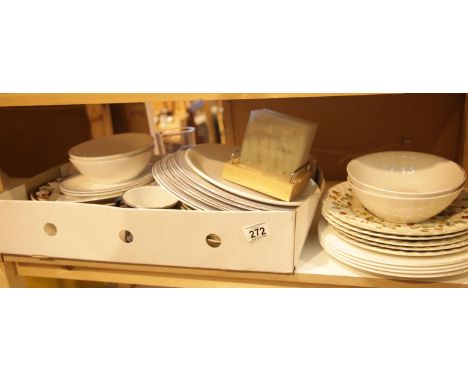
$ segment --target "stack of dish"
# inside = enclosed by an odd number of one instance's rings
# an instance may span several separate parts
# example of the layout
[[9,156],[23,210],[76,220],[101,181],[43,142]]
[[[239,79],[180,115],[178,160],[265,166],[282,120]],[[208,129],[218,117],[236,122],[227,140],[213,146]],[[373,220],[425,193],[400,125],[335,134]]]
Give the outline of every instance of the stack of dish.
[[434,278],[451,276],[468,271],[468,193],[464,192],[446,209],[437,215],[421,223],[394,223],[386,221],[369,212],[354,196],[350,183],[344,182],[331,188],[322,204],[322,214],[326,221],[321,221],[319,225],[319,237],[322,247],[336,259],[348,265],[365,271],[388,276],[403,278]]
[[132,188],[142,186],[150,183],[154,181],[151,170],[153,164],[149,164],[140,175],[128,181],[114,184],[102,184],[94,182],[85,176],[81,175],[77,175],[67,178],[60,182],[59,187],[60,192],[64,195],[88,201],[94,197],[94,201],[103,200],[117,197],[121,195],[126,191]]
[[364,206],[375,215],[387,221],[398,223],[418,223],[433,217],[446,208],[454,201],[463,189],[466,177],[464,170],[458,164],[444,158],[426,153],[402,151],[389,151],[362,156],[351,161],[347,166],[348,180],[354,194]]
[[236,151],[236,147],[217,144],[202,144],[195,146],[183,148],[174,153],[167,155],[155,163],[153,170],[153,174],[158,184],[174,195],[187,207],[193,209],[211,211],[219,210],[230,211],[241,211],[262,210],[266,211],[294,209],[306,200],[312,193],[319,193],[320,189],[314,181],[310,180],[308,187],[302,194],[293,201],[285,202],[222,179],[223,165],[231,159],[232,154]]
[[149,134],[135,133],[124,133],[91,140],[77,145],[69,150],[69,160],[80,173],[64,179],[59,179],[41,186],[31,195],[31,199],[38,200],[85,202],[107,202],[121,195],[126,191],[132,188],[148,184],[153,182],[151,157],[153,157],[153,139]]

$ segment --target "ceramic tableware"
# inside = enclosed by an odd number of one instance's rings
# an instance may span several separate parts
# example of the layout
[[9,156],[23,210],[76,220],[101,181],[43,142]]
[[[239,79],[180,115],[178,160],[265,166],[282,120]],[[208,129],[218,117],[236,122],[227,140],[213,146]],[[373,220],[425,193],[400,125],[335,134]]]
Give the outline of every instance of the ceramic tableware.
[[263,203],[241,197],[226,191],[205,180],[205,179],[200,176],[187,164],[185,152],[188,148],[183,148],[177,151],[169,160],[176,169],[178,175],[182,177],[194,187],[198,189],[205,194],[215,199],[218,199],[239,208],[256,210],[288,210],[296,207],[292,206],[281,206],[274,204]]
[[224,164],[231,160],[231,155],[235,152],[237,148],[232,146],[217,144],[202,144],[189,148],[186,152],[186,159],[187,163],[192,169],[196,173],[207,181],[224,190],[240,197],[268,204],[272,204],[282,206],[296,207],[300,205],[311,195],[316,192],[320,192],[319,188],[312,179],[305,190],[293,201],[288,202],[279,200],[247,188],[225,180],[222,176]]
[[64,194],[74,196],[83,196],[100,195],[104,194],[122,192],[122,193],[130,188],[146,184],[153,181],[152,170],[152,165],[147,165],[146,169],[138,176],[128,181],[121,183],[107,185],[94,182],[88,178],[80,174],[72,176],[62,181],[59,186],[60,191]]
[[[373,231],[359,227],[338,219],[333,216],[323,204],[322,209],[322,214],[328,222],[332,222],[340,227],[357,234],[368,236],[375,239],[391,240],[401,242],[415,243],[432,242],[453,242],[468,239],[468,230],[458,232],[443,234],[438,234],[423,236],[411,236],[394,234],[384,233],[376,231]],[[376,226],[376,230],[381,227]]]
[[354,183],[349,183],[353,193],[357,199],[361,202],[364,207],[378,217],[389,222],[398,223],[419,223],[429,219],[442,211],[450,205],[458,196],[461,192],[462,188],[444,195],[414,198],[391,196],[370,192],[357,187]]
[[142,173],[153,156],[153,149],[151,146],[149,149],[129,156],[120,157],[113,159],[98,161],[83,161],[71,158],[70,161],[82,175],[94,182],[97,183],[106,185],[120,183],[130,180]]
[[158,186],[143,186],[133,188],[125,192],[122,197],[125,204],[128,206],[136,208],[161,209],[169,208],[175,206],[178,202],[177,198],[163,188]]
[[459,165],[452,161],[435,155],[420,152],[402,151],[388,151],[364,155],[349,162],[347,169],[351,182],[363,190],[374,193],[397,197],[421,197],[438,196],[453,193],[463,185],[466,177],[465,172]]
[[323,206],[333,217],[350,225],[364,229],[368,231],[377,232],[386,234],[408,236],[426,236],[445,235],[455,233],[466,232],[468,229],[468,193],[463,191],[451,205],[439,214],[421,223],[409,224],[392,223],[384,220],[376,216],[364,208],[360,202],[355,198],[348,182],[342,182],[330,188],[325,199],[323,201]]
[[322,214],[326,221],[338,231],[342,232],[369,243],[376,243],[380,245],[388,245],[397,248],[414,248],[418,249],[437,248],[443,249],[460,246],[464,243],[468,243],[468,234],[463,234],[458,236],[446,238],[437,238],[433,239],[429,236],[429,240],[408,240],[407,237],[402,237],[398,239],[392,238],[381,237],[358,231],[349,228],[326,213],[322,213]]
[[146,151],[153,147],[153,138],[150,134],[136,133],[123,133],[90,140],[79,144],[71,148],[68,152],[70,159],[81,161],[98,162],[102,161],[113,160],[130,156]]
[[433,278],[446,277],[466,272],[468,269],[468,251],[458,253],[432,257],[428,256],[415,257],[409,256],[408,257],[388,254],[382,254],[369,249],[359,247],[353,244],[336,234],[334,228],[327,224],[325,220],[319,221],[319,239],[322,246],[328,253],[342,262],[355,268],[370,272],[388,276],[411,278]]

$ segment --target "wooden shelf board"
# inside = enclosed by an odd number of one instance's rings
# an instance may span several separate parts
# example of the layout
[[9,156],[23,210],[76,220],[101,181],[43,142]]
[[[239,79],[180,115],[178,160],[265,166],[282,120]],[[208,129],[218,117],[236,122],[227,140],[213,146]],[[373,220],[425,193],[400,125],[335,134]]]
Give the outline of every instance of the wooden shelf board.
[[318,241],[315,224],[308,238],[295,273],[289,274],[282,274],[174,267],[147,265],[114,263],[48,258],[39,258],[27,256],[9,255],[3,255],[3,262],[14,263],[18,276],[40,277],[121,283],[127,284],[172,287],[322,287],[340,286],[345,287],[461,287],[468,286],[468,274],[432,281],[417,281],[392,279],[376,276],[350,268],[333,259],[329,254],[322,249]]
[[213,100],[228,100],[251,99],[280,98],[317,97],[343,96],[366,95],[359,93],[0,93],[0,107],[25,106],[43,106],[56,105],[89,104],[128,103],[161,101],[198,100],[196,99]]

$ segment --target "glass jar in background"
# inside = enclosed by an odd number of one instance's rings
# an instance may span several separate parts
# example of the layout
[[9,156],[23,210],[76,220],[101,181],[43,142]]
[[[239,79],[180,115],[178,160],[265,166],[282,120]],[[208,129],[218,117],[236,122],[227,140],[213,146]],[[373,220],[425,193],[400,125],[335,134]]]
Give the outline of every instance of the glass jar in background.
[[194,127],[185,127],[178,129],[169,129],[162,131],[158,133],[162,142],[162,154],[172,153],[176,151],[183,146],[196,145],[196,136]]

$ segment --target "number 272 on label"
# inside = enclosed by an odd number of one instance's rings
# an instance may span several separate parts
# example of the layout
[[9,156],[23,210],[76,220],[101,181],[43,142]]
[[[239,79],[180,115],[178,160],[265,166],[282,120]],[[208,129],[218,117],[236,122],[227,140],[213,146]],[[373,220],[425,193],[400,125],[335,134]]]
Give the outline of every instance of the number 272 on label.
[[257,223],[259,224],[251,225],[252,226],[243,227],[243,232],[248,242],[253,242],[266,237],[270,234],[268,225],[265,223]]

